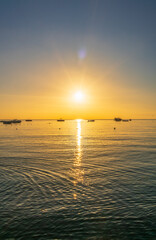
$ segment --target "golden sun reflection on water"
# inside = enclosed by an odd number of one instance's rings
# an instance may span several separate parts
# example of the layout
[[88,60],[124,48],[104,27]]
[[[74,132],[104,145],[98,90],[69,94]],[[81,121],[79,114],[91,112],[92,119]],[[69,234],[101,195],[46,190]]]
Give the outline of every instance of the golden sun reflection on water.
[[78,164],[80,162],[81,164],[81,120],[77,120],[77,159],[78,163],[77,161]]
[[[74,165],[74,170],[73,168],[74,176],[74,180],[73,182],[74,186],[77,186],[78,183],[83,183],[84,179],[84,170],[82,168],[82,155],[81,138],[82,138],[81,133],[81,127],[82,121],[83,120],[79,119],[77,121],[77,133],[76,138],[77,142],[76,147],[76,151]],[[74,199],[77,199],[77,195],[75,192],[73,195]]]

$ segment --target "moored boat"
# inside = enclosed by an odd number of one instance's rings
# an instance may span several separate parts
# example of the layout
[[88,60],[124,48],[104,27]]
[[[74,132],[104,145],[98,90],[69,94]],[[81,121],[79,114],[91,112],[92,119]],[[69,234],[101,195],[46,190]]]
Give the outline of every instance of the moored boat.
[[57,119],[58,122],[64,122],[66,120],[62,119]]
[[14,119],[13,121],[12,119],[12,123],[21,123],[21,120]]
[[4,125],[5,124],[11,124],[13,122],[9,120],[5,120],[7,121],[2,121]]
[[118,117],[113,119],[115,120],[113,121],[118,121],[116,122],[122,121],[122,119]]
[[94,119],[90,119],[90,120],[87,121],[89,122],[94,122],[95,120]]
[[6,120],[2,121],[4,125],[5,124],[9,124],[16,123],[21,123],[21,120],[13,119],[15,120]]

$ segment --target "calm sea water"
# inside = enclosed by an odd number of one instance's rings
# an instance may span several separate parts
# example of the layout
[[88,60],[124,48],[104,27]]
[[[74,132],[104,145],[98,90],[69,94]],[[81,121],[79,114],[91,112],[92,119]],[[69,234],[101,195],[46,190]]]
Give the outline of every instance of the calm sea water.
[[121,239],[140,240],[147,239],[156,240],[156,120],[134,120],[131,122],[122,122],[116,123],[111,120],[102,120],[91,122],[77,120],[71,121],[59,122],[52,120],[37,120],[32,122],[24,122],[8,126],[0,123],[0,239],[82,239],[86,239],[123,240]]

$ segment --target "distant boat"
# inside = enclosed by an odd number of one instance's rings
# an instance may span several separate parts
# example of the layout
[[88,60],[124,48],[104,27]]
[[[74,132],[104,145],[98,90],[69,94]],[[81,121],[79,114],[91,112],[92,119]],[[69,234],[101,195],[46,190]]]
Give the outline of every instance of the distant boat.
[[31,119],[26,119],[25,121],[29,122],[33,121]]
[[13,119],[15,120],[9,120],[3,121],[2,120],[3,124],[8,124],[17,123],[21,123],[21,120]]
[[90,119],[90,120],[87,121],[89,122],[94,122],[95,120],[94,119]]
[[122,119],[118,117],[119,118],[114,118],[114,121],[118,121],[116,122],[122,121]]
[[4,125],[5,124],[11,124],[13,122],[9,120],[10,121],[2,121]]
[[124,119],[121,121],[125,122],[129,122],[129,120],[128,119]]
[[12,119],[12,123],[21,123],[21,120],[14,119],[13,121]]
[[64,122],[66,120],[62,119],[57,119],[58,122]]

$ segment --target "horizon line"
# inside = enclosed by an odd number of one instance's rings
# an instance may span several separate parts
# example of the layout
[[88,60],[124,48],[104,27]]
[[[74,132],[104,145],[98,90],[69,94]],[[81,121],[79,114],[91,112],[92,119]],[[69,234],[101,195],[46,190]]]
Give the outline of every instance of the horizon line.
[[[68,118],[70,119],[66,118],[61,118],[64,120],[93,120],[91,119],[96,120],[114,120],[114,118],[103,118],[105,119],[101,118],[96,119],[92,118],[85,118],[87,119],[81,118],[74,118],[72,119]],[[57,120],[60,118],[42,118],[44,119],[40,118],[33,118],[35,119],[31,118],[22,118],[19,120],[25,120],[29,119],[34,120]],[[144,118],[134,118],[132,119],[131,117],[131,120],[156,120],[156,118],[146,118],[148,119]],[[2,118],[4,119],[0,119],[0,121],[3,120],[10,120],[10,118]],[[122,120],[127,119],[129,120],[129,118],[125,118]]]

